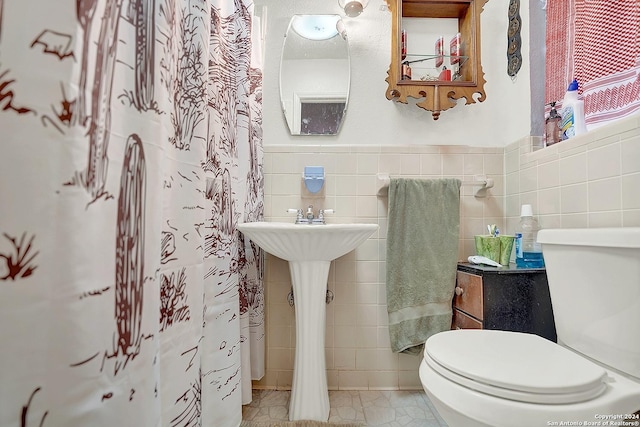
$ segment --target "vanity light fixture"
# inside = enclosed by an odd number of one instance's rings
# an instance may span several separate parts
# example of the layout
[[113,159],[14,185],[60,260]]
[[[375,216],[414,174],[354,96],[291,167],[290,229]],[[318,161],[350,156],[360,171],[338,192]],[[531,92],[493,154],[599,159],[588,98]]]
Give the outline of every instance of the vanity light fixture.
[[356,17],[360,15],[369,2],[369,0],[338,0],[338,3],[348,17]]
[[317,41],[330,39],[340,33],[342,36],[342,31],[337,27],[340,19],[339,15],[295,15],[292,23],[292,27],[297,34],[309,40],[315,40]]

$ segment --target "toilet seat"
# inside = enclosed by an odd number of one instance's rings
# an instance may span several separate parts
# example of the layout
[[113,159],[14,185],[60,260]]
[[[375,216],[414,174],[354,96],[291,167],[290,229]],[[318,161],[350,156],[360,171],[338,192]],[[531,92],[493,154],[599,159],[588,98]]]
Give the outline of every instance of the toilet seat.
[[453,382],[482,393],[521,402],[547,404],[566,404],[588,401],[602,394],[606,389],[607,373],[602,367],[561,346],[536,335],[516,332],[488,330],[454,330],[440,333],[431,337],[425,342],[424,360],[432,369]]

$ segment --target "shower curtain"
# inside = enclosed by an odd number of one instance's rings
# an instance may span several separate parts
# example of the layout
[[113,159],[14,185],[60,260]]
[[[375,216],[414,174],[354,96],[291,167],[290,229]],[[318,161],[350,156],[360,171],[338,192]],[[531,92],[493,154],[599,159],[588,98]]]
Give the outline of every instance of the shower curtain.
[[242,414],[241,405],[251,400],[251,379],[264,375],[262,253],[235,230],[238,223],[262,219],[263,197],[261,113],[262,68],[258,32],[251,0],[0,0],[0,257],[0,425],[4,427],[105,426],[239,426]]

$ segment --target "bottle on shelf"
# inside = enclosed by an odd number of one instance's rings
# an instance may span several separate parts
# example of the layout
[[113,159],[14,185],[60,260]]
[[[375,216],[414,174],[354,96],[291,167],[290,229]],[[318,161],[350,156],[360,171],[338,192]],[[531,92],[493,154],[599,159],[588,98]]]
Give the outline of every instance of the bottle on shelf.
[[406,30],[403,29],[401,32],[401,58],[403,62],[406,58],[407,54],[407,34]]
[[404,61],[401,65],[402,65],[402,75],[401,79],[404,80],[411,80],[412,78],[412,71],[408,61]]
[[584,101],[578,94],[579,84],[575,78],[569,85],[562,102],[561,117],[562,135],[562,139],[565,140],[587,132],[585,121]]
[[549,115],[545,122],[545,145],[550,146],[561,141],[562,141],[561,117],[555,108],[556,102],[550,102],[551,109]]
[[532,205],[526,204],[521,206],[521,219],[519,225],[519,230],[516,234],[516,266],[520,268],[541,268],[545,267],[541,244],[537,242],[537,236],[538,232],[541,228],[538,222],[533,216]]

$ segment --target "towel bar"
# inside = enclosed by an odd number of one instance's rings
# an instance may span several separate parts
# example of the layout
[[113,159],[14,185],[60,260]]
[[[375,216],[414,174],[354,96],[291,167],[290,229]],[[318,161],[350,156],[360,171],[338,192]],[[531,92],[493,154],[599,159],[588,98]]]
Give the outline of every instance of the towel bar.
[[[494,180],[484,175],[475,175],[473,181],[462,181],[460,185],[470,185],[481,186],[476,192],[475,197],[482,198],[486,197],[486,190],[494,186]],[[377,196],[388,196],[388,189],[390,182],[390,178],[389,174],[385,173],[377,173],[376,180]]]

